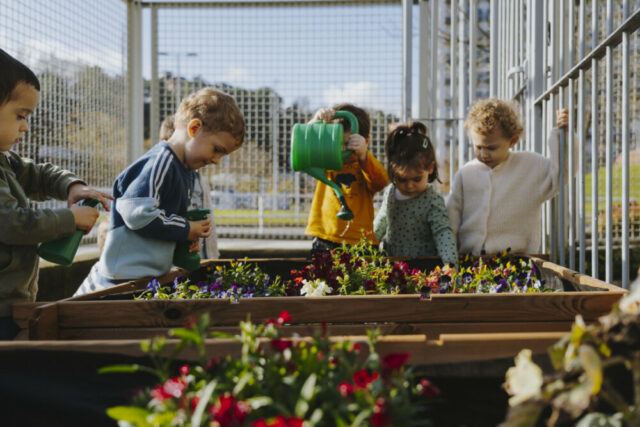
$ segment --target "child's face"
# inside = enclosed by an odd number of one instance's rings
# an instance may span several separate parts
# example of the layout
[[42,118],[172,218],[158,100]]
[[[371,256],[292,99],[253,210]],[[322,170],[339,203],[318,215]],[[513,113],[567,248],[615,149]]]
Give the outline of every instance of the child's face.
[[407,169],[394,171],[394,183],[396,187],[404,196],[411,197],[417,196],[426,190],[428,186],[428,177],[433,171],[434,166],[432,165],[428,170],[422,169]]
[[24,82],[20,82],[14,89],[9,100],[0,106],[0,151],[7,151],[11,149],[13,145],[17,143],[24,133],[29,130],[27,119],[35,109],[39,100],[39,91],[33,86]]
[[473,144],[475,154],[477,159],[491,168],[495,167],[504,161],[508,156],[510,148],[517,143],[519,136],[515,136],[509,139],[504,136],[502,130],[498,128],[488,135],[483,135],[478,133],[473,130],[469,130],[468,134]]
[[221,132],[208,132],[201,128],[185,145],[185,163],[188,168],[192,170],[197,170],[209,164],[217,164],[225,156],[240,148],[240,143],[229,133],[225,131]]

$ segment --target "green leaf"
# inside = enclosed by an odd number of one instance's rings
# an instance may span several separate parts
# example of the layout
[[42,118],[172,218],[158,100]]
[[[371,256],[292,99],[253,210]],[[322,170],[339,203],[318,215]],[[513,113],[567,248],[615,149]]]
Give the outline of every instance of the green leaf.
[[142,367],[136,364],[131,365],[112,365],[100,368],[98,371],[99,374],[112,373],[132,373],[140,371]]
[[251,398],[250,398],[246,400],[246,403],[254,410],[264,406],[270,405],[273,401],[270,397],[266,396],[259,396]]
[[196,332],[189,330],[180,328],[178,329],[173,329],[170,333],[175,336],[184,340],[198,344],[202,342],[202,337]]
[[316,374],[312,373],[313,374],[310,374],[306,381],[301,390],[301,398],[307,401],[311,400],[313,397],[315,388],[316,380],[317,379]]
[[578,349],[578,353],[583,367],[591,385],[591,394],[596,395],[600,390],[603,378],[602,369],[602,361],[597,351],[591,345],[581,345]]
[[239,379],[237,383],[232,392],[234,396],[236,396],[240,394],[240,393],[248,382],[252,377],[251,373],[249,372],[245,372]]
[[334,415],[334,419],[336,426],[337,427],[349,427],[346,421],[344,420],[340,417],[336,415]]
[[323,416],[323,412],[320,408],[316,408],[309,419],[309,422],[313,425],[315,425],[319,424],[322,420]]
[[366,409],[362,411],[361,411],[354,420],[351,425],[353,427],[358,427],[364,425],[365,420],[367,420],[372,414],[372,410],[370,409]]
[[199,427],[201,423],[202,417],[204,411],[207,406],[211,396],[216,386],[216,381],[214,380],[209,382],[199,395],[199,401],[191,419],[191,427]]
[[147,417],[151,414],[149,411],[143,408],[136,407],[120,406],[112,407],[106,410],[107,415],[112,418],[119,421],[124,421],[132,423],[139,427],[151,427],[151,424],[147,421]]
[[581,419],[576,425],[576,427],[622,427],[626,424],[623,423],[623,416],[620,412],[610,416],[605,414],[599,413],[590,413]]
[[511,427],[534,427],[538,424],[537,422],[540,415],[545,406],[542,402],[528,402],[509,408],[506,418],[501,425]]

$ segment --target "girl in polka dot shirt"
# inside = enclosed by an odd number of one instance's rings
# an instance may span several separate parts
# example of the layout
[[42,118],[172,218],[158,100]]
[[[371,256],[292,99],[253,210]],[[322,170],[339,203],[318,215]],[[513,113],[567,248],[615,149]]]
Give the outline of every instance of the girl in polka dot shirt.
[[426,128],[422,123],[414,122],[409,125],[402,125],[393,130],[387,138],[385,148],[391,184],[385,188],[382,205],[374,220],[374,233],[389,256],[415,257],[420,256],[440,256],[444,264],[449,264],[457,267],[458,255],[455,239],[450,224],[444,200],[429,183],[439,180],[434,148],[426,133]]

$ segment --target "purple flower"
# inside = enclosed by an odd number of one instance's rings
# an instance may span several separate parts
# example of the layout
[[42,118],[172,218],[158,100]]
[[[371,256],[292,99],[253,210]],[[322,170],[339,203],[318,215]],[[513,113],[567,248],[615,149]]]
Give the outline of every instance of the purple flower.
[[505,278],[501,278],[498,282],[498,284],[496,288],[496,292],[499,293],[506,292],[509,290],[509,286],[507,281]]
[[148,290],[150,290],[154,292],[154,293],[157,292],[157,291],[159,287],[159,283],[157,279],[158,278],[153,278],[148,284],[146,288]]

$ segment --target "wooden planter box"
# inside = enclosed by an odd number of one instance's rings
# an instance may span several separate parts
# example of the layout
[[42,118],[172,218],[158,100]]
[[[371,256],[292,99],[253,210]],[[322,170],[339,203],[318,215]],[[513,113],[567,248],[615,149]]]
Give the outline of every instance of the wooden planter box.
[[[609,312],[613,304],[625,294],[623,289],[532,256],[547,285],[561,292],[535,294],[435,294],[423,299],[416,295],[396,295],[304,297],[277,297],[241,299],[238,303],[217,299],[132,301],[132,295],[146,288],[149,279],[138,280],[79,297],[51,303],[26,303],[14,305],[14,320],[22,329],[20,339],[43,340],[137,339],[163,334],[169,329],[183,325],[191,316],[208,312],[215,329],[234,332],[238,323],[250,316],[255,323],[276,317],[284,309],[293,316],[293,323],[285,328],[286,333],[304,335],[308,333],[309,325],[328,321],[330,335],[364,335],[366,329],[377,327],[386,335],[420,334],[435,340],[447,334],[566,332],[579,313],[588,323]],[[304,259],[252,259],[267,273],[287,278],[291,269],[299,269],[309,262]],[[437,263],[438,258],[422,258],[408,261],[412,267],[432,269]],[[201,269],[189,275],[194,280],[202,279],[207,267],[224,261],[203,261]],[[158,279],[163,284],[186,272],[176,270]]]

